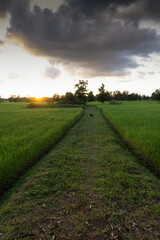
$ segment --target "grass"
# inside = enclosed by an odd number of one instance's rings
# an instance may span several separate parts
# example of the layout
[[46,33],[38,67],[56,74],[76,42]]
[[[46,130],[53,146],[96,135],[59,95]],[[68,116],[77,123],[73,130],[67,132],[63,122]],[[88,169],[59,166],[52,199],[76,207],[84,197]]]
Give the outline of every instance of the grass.
[[[160,181],[138,162],[138,161],[129,151],[97,109],[93,107],[85,109],[85,114],[81,119],[53,149],[49,154],[42,159],[29,171],[23,176],[10,192],[4,202],[0,207],[0,239],[4,240],[11,239],[42,239],[49,240],[53,239],[62,240],[94,239],[101,240],[111,239],[124,240],[152,240],[159,239],[160,235],[159,231],[160,225]],[[95,114],[90,118],[89,113]]]
[[145,165],[150,167],[157,175],[160,175],[160,116],[160,105],[158,102],[150,101],[139,101],[135,102],[125,102],[121,105],[114,105],[104,104],[97,106],[102,112],[107,119],[111,122],[114,127],[120,134],[125,141],[142,160]]
[[41,156],[59,139],[60,139],[68,128],[80,117],[82,113],[82,109],[48,109],[50,108],[42,109],[27,109],[26,104],[22,103],[16,104],[0,104],[0,168],[0,194],[16,179]]

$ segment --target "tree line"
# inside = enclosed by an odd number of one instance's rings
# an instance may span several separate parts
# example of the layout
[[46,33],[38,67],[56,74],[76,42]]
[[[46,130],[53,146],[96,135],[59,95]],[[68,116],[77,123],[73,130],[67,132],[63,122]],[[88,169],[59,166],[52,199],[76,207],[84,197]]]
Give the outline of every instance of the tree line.
[[[66,92],[66,94],[61,96],[57,93],[54,94],[53,97],[43,97],[39,99],[38,100],[39,101],[46,102],[51,103],[49,102],[54,102],[71,103],[80,104],[88,102],[100,101],[100,102],[116,100],[117,101],[122,101],[127,100],[125,101],[136,100],[160,100],[160,89],[156,89],[152,94],[151,97],[145,95],[141,95],[136,93],[129,93],[129,91],[124,91],[122,92],[118,90],[116,91],[110,92],[105,89],[105,85],[102,83],[100,87],[98,89],[98,94],[94,95],[92,91],[88,91],[88,81],[83,80],[79,80],[79,82],[74,86],[75,90],[75,92],[74,93],[70,92]],[[22,97],[14,95],[11,95],[7,100],[7,101],[12,102],[37,102],[37,97]],[[5,100],[1,98],[0,98],[1,102]]]

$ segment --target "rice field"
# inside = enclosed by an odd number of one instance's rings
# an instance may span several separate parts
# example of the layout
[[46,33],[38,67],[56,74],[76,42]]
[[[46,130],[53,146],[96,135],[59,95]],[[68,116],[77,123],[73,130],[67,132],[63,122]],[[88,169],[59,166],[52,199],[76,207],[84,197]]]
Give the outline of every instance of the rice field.
[[107,119],[111,122],[114,127],[120,134],[127,144],[133,149],[136,154],[140,155],[142,159],[144,164],[150,167],[156,174],[160,175],[160,103],[153,101],[135,101],[133,102],[124,102],[120,105],[111,105],[107,103],[99,105],[97,106],[102,112]]
[[52,108],[30,109],[26,108],[26,103],[5,103],[0,105],[0,194],[22,173],[29,167],[53,145],[56,141],[62,137],[66,130],[79,119],[83,111],[81,108]]

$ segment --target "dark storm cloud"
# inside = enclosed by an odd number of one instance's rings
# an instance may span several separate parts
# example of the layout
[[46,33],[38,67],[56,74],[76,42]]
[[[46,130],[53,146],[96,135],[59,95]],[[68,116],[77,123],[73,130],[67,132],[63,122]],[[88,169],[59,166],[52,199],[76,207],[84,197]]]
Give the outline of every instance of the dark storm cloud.
[[99,13],[104,11],[109,8],[110,11],[115,11],[117,6],[127,6],[133,3],[134,2],[136,2],[136,0],[94,0],[90,1],[82,0],[65,0],[70,7],[71,8],[75,11],[73,12],[80,12],[84,14],[88,17],[89,16],[99,15]]
[[142,20],[149,20],[160,21],[160,1],[158,0],[137,0],[137,3],[135,0],[135,4],[131,5],[131,7],[127,9],[121,9],[121,11],[119,11],[119,17],[123,19],[123,20],[127,20],[129,22],[133,22],[137,24]]
[[3,18],[8,10],[9,10],[10,5],[13,0],[0,0],[0,18]]
[[[89,76],[96,75],[98,76],[127,74],[129,69],[138,67],[138,65],[134,58],[136,56],[148,57],[151,53],[160,51],[160,38],[154,30],[148,29],[141,29],[135,22],[144,17],[152,17],[151,11],[147,12],[150,6],[154,12],[154,7],[150,5],[152,1],[134,0],[94,0],[90,1],[82,0],[67,0],[60,6],[56,12],[49,9],[42,9],[37,5],[31,10],[30,5],[30,1],[26,0],[15,0],[9,9],[11,15],[10,26],[8,33],[8,37],[19,39],[29,51],[35,54],[54,58],[68,65],[68,62],[74,63],[74,66],[84,69],[84,73]],[[158,6],[159,8],[158,1],[155,1]],[[132,14],[128,13],[132,10]]]
[[145,0],[144,3],[144,11],[142,8],[142,11],[147,18],[155,19],[160,20],[160,1],[158,0]]

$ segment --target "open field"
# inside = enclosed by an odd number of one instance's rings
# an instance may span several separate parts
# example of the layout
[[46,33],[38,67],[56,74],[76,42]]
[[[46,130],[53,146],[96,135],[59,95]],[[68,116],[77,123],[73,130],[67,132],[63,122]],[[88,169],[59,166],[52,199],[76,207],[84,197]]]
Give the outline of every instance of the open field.
[[[25,174],[8,194],[3,204],[0,205],[0,239],[5,240],[12,239],[17,240],[21,239],[30,240],[50,240],[54,239],[59,240],[148,240],[158,240],[160,236],[160,182],[156,177],[140,164],[136,158],[130,152],[113,130],[110,125],[96,108],[87,108],[84,115],[80,120],[50,152]],[[95,117],[90,117],[88,113],[92,113]]]
[[83,111],[81,108],[71,109],[55,109],[51,108],[37,109],[27,109],[26,104],[22,103],[13,104],[0,104],[0,194],[6,188],[23,172],[30,166],[52,146],[56,141],[62,137],[65,132],[81,115]]
[[105,104],[97,105],[104,115],[111,123],[114,127],[120,134],[125,141],[142,160],[145,165],[150,167],[156,174],[160,175],[160,103],[152,101],[136,101],[138,102],[132,101],[134,102],[124,102],[120,105],[115,105]]

